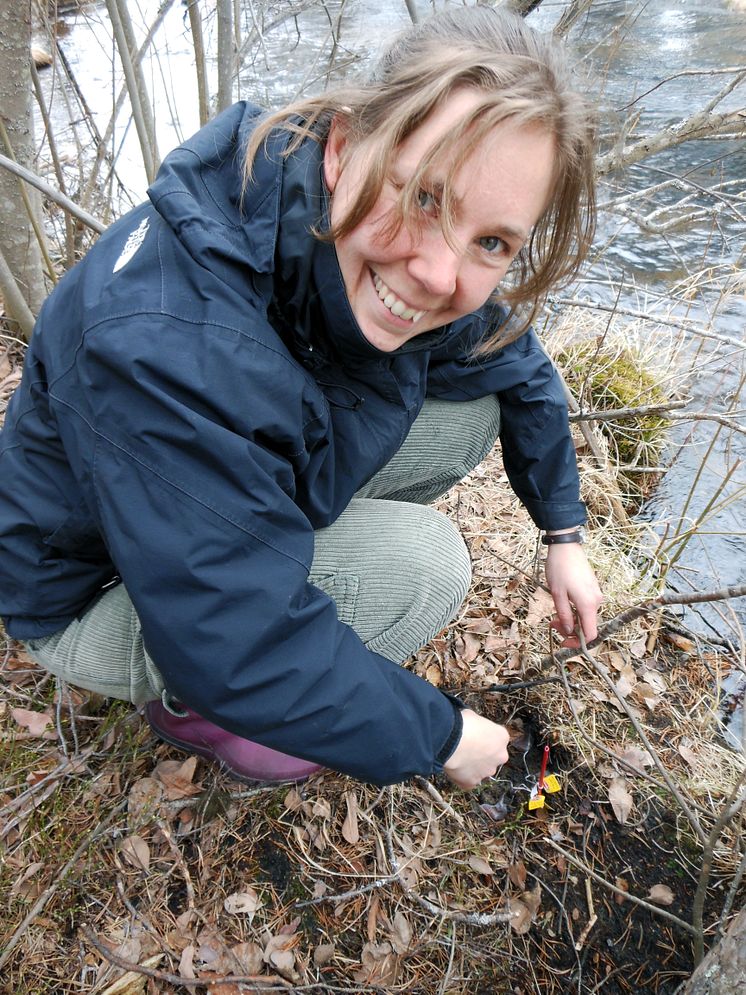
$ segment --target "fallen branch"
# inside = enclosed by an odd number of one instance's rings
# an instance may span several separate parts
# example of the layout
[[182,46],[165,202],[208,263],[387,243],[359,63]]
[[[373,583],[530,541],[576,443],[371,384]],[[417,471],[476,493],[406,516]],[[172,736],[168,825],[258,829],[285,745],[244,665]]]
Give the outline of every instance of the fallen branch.
[[644,908],[650,912],[668,920],[690,934],[696,935],[696,929],[684,920],[665,910],[633,895],[614,885],[586,865],[572,854],[547,837],[544,842],[584,873],[616,894]]
[[669,412],[673,410],[685,407],[689,402],[685,400],[680,400],[658,405],[644,405],[636,407],[629,407],[588,412],[580,411],[569,415],[569,422],[596,421],[608,421],[631,417]]
[[[697,591],[684,595],[665,593],[621,613],[599,627],[598,636],[586,645],[588,649],[598,646],[630,622],[660,607],[678,604],[683,605],[725,600],[742,597],[746,597],[746,585],[727,587],[712,591]],[[566,647],[542,658],[541,665],[543,669],[548,669],[556,660],[564,661],[578,654],[577,648]]]
[[49,200],[53,201],[88,227],[100,234],[105,230],[105,226],[81,207],[26,168],[16,163],[5,155],[0,154],[0,165],[26,182],[41,191]]

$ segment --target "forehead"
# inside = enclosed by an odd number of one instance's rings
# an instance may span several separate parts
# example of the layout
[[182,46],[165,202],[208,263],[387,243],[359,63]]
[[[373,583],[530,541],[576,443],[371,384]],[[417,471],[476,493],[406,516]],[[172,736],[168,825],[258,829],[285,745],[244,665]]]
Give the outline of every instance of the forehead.
[[[450,180],[454,205],[458,212],[495,230],[513,230],[518,237],[526,238],[547,205],[553,184],[555,164],[555,141],[549,131],[540,124],[524,124],[509,118],[490,129],[450,177],[452,165],[459,151],[453,146],[440,158],[436,156],[422,177],[422,181],[437,187]],[[404,182],[419,176],[424,161],[437,145],[448,138],[483,101],[483,94],[476,90],[462,90],[453,94],[393,151],[391,168],[397,179]]]

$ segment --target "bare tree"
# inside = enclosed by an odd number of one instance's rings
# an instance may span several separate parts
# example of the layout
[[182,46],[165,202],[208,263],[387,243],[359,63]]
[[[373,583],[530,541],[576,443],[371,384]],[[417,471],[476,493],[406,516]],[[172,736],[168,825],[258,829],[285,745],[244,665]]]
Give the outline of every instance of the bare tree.
[[[29,316],[37,314],[46,294],[39,242],[42,237],[40,199],[35,192],[25,187],[17,177],[2,168],[0,172],[0,245],[4,265],[0,266],[0,286],[6,315],[17,322],[24,336],[30,335]],[[14,0],[0,0],[0,87],[0,150],[23,165],[32,166],[34,153],[32,105],[33,90],[30,69],[30,38],[31,8],[29,0],[19,3]]]

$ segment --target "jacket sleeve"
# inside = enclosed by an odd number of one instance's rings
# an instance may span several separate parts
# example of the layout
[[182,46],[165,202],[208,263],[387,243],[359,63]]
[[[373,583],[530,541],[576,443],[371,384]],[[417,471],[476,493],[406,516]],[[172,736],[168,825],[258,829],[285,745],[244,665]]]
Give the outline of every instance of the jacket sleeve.
[[584,523],[586,519],[585,505],[580,501],[577,463],[569,427],[567,406],[561,379],[532,329],[493,355],[474,355],[485,326],[475,318],[433,352],[429,369],[428,392],[431,396],[452,400],[470,400],[496,392],[501,408],[500,436],[504,465],[512,487],[539,529],[561,529]]
[[308,455],[298,449],[296,426],[303,423],[302,397],[289,396],[276,385],[278,356],[243,333],[183,323],[177,330],[167,316],[148,316],[146,331],[140,319],[109,323],[88,333],[82,362],[86,397],[93,400],[86,417],[92,429],[94,490],[103,535],[142,624],[144,643],[170,692],[209,720],[240,736],[372,782],[390,783],[439,770],[458,741],[462,724],[456,704],[424,680],[366,648],[354,631],[338,621],[333,601],[307,581],[313,553],[313,529],[294,501],[295,472]]

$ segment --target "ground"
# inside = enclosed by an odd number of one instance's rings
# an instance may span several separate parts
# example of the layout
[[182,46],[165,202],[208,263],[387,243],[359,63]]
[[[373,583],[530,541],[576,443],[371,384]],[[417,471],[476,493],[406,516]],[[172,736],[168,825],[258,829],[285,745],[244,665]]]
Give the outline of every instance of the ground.
[[[722,680],[737,662],[720,645],[695,640],[670,615],[649,614],[612,633],[589,655],[550,652],[551,602],[534,567],[535,531],[507,489],[496,453],[442,507],[461,527],[473,556],[474,584],[460,617],[408,665],[512,729],[511,762],[479,791],[465,793],[439,778],[379,789],[327,771],[299,787],[250,787],[231,780],[216,767],[158,742],[133,707],[55,686],[14,642],[6,640],[2,665],[0,833],[5,850],[0,883],[5,916],[1,931],[0,975],[8,993],[159,993],[266,991],[460,993],[672,993],[692,970],[695,932],[709,945],[745,900],[737,869],[744,828],[738,811],[713,833],[732,787],[744,776],[743,754],[724,741],[719,698]],[[597,518],[589,550],[607,594],[606,620],[651,595],[656,580],[635,555],[644,542]],[[560,788],[532,812],[526,807],[546,746]],[[607,493],[588,473],[592,511]]]

